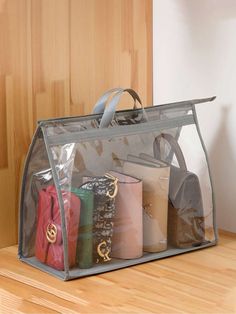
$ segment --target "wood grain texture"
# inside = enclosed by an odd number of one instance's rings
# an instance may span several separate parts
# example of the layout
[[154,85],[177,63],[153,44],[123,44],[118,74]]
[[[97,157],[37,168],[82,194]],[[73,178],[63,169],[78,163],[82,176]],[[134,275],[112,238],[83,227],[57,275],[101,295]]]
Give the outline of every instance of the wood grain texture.
[[[17,242],[18,204],[21,175],[25,157],[36,125],[37,120],[61,116],[85,114],[90,113],[97,98],[107,89],[118,86],[134,88],[140,95],[145,104],[152,105],[152,0],[0,0],[0,104],[0,248]],[[131,102],[128,97],[124,97],[121,108],[131,106]]]
[[7,135],[7,126],[6,122],[7,118],[6,113],[6,93],[5,82],[5,78],[4,76],[0,76],[0,127],[0,169],[9,167],[8,166],[8,162],[7,157],[8,157],[7,150],[7,143],[6,139]]
[[66,282],[63,282],[17,260],[16,255],[17,247],[11,247],[0,250],[0,313],[136,313],[194,313],[198,314],[215,313],[236,313],[236,235],[224,232],[220,234],[220,241],[218,246],[189,253],[103,274]]

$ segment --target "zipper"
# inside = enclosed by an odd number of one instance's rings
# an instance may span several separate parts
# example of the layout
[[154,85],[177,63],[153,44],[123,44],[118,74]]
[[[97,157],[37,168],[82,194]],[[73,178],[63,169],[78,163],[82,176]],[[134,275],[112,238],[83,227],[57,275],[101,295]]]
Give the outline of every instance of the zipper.
[[47,136],[47,141],[50,146],[62,145],[70,143],[77,143],[85,141],[100,139],[109,139],[113,137],[116,137],[128,135],[133,135],[152,132],[160,130],[175,128],[180,127],[187,125],[194,124],[194,120],[193,115],[184,116],[170,119],[157,121],[143,122],[145,123],[129,125],[112,127],[113,128],[95,129],[89,130],[81,132],[67,133],[61,134],[59,135]]
[[[211,102],[217,97],[215,96],[212,97],[204,98],[188,100],[181,101],[177,102],[161,104],[157,105],[144,107],[144,111],[145,110],[150,112],[158,110],[163,110],[175,108],[182,108],[179,110],[192,109],[193,105],[206,102]],[[64,123],[73,122],[78,122],[82,121],[91,120],[101,117],[103,115],[100,113],[98,114],[90,114],[81,116],[77,116],[71,117],[71,116],[60,118],[56,118],[44,120],[39,120],[38,123],[41,126],[47,126],[52,123],[61,123],[66,122]],[[116,115],[122,115],[126,113],[139,113],[142,111],[142,107],[138,109],[127,109],[116,111]]]

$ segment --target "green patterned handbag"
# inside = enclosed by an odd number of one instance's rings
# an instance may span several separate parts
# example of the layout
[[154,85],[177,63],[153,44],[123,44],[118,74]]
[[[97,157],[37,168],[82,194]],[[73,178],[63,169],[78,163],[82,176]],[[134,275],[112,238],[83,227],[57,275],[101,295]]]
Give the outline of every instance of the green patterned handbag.
[[81,206],[79,232],[77,248],[77,263],[80,268],[88,268],[92,267],[93,263],[93,214],[94,200],[94,196],[93,192],[80,188],[72,188],[70,191],[80,198]]

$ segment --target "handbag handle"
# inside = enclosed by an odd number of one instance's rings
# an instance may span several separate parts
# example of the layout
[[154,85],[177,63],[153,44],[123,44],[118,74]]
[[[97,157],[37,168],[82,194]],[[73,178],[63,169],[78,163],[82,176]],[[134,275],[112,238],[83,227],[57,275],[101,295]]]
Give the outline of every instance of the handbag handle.
[[136,99],[141,105],[142,107],[141,101],[139,97],[135,91],[131,89],[126,89],[118,87],[119,88],[114,88],[109,90],[102,95],[98,100],[94,106],[92,113],[94,114],[103,113],[105,110],[106,104],[110,96],[114,93],[119,93],[123,94],[123,93],[127,92],[131,95],[134,100],[134,109],[136,109]]
[[165,139],[170,145],[177,159],[180,169],[187,171],[187,168],[184,156],[182,151],[178,143],[175,138],[171,135],[166,133],[163,133],[161,134],[155,138],[153,145],[154,157],[161,160],[161,152],[160,145],[161,139]]
[[128,92],[132,97],[134,100],[134,109],[136,109],[136,101],[138,101],[141,106],[143,114],[143,115],[147,120],[147,116],[146,114],[139,96],[138,95],[133,89],[124,89],[122,90],[117,92],[112,98],[105,110],[101,119],[100,123],[99,128],[103,128],[108,127],[112,120],[113,120],[116,110],[116,108],[119,102],[121,97],[124,92]]
[[114,88],[107,91],[102,95],[101,96],[97,101],[94,106],[93,109],[92,113],[95,114],[103,113],[105,109],[106,105],[106,103],[109,98],[114,92],[118,92],[123,90],[125,89],[121,88],[117,87],[119,88]]

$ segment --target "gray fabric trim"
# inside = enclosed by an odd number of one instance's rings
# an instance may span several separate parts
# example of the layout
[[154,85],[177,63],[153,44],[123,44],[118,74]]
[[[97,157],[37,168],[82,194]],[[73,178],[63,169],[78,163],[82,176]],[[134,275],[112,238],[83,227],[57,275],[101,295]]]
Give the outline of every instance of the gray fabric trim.
[[66,279],[69,274],[68,254],[68,245],[66,227],[65,215],[64,208],[64,204],[58,179],[56,170],[52,154],[51,149],[48,144],[46,132],[44,127],[42,127],[42,131],[44,138],[46,148],[50,165],[51,166],[52,174],[57,193],[60,210],[61,219],[62,235],[63,242],[64,258],[64,263],[65,273]]
[[40,127],[37,127],[37,128],[35,132],[26,157],[24,166],[24,170],[21,183],[20,199],[19,204],[19,211],[18,232],[18,257],[22,256],[23,231],[24,218],[23,220],[24,201],[25,189],[26,180],[28,172],[28,169],[32,153],[36,142],[39,137],[39,134],[42,132]]
[[47,273],[63,280],[67,280],[69,279],[67,275],[66,275],[64,271],[60,271],[53,269],[55,268],[50,267],[45,264],[44,264],[39,261],[34,257],[31,257],[27,258],[23,257],[19,259],[27,264],[32,266],[40,270],[42,270]]
[[[191,109],[192,105],[200,103],[209,102],[213,101],[216,97],[214,95],[213,97],[183,101],[171,103],[157,105],[153,106],[145,107],[145,111],[152,112],[158,110],[163,110],[176,108],[177,109],[187,109],[187,108]],[[85,115],[81,116],[57,118],[44,120],[40,120],[37,122],[41,125],[48,125],[51,123],[61,123],[65,122],[65,123],[78,121],[83,121],[101,118],[102,114],[88,114],[90,115]],[[138,113],[142,111],[142,107],[141,109],[131,109],[121,110],[116,112],[117,117],[126,113],[132,112],[133,114]]]
[[182,126],[192,124],[194,124],[194,120],[192,115],[186,115],[186,116],[169,119],[164,120],[147,122],[138,124],[123,126],[118,126],[110,128],[100,129],[93,129],[79,132],[56,135],[48,137],[48,141],[49,145],[61,145],[72,142],[77,143],[81,141],[90,140],[94,139],[115,137],[123,135],[130,135],[134,134],[145,133]]
[[193,115],[196,127],[202,147],[204,151],[206,159],[209,175],[211,185],[212,193],[213,211],[213,225],[216,242],[218,242],[218,235],[216,217],[216,212],[215,199],[214,188],[212,178],[210,165],[208,156],[206,148],[202,137],[198,121],[195,105],[192,106]]
[[147,262],[153,261],[164,258],[178,255],[210,247],[216,245],[215,241],[209,242],[200,246],[186,249],[182,249],[172,248],[162,252],[156,253],[146,253],[143,257],[135,259],[129,260],[123,260],[113,259],[113,263],[109,263],[100,265],[95,265],[91,268],[87,269],[82,269],[76,268],[69,270],[69,276],[65,276],[64,272],[60,272],[38,261],[35,257],[27,258],[22,258],[21,260],[30,265],[31,265],[56,277],[65,280],[69,280],[87,276],[92,275],[98,274],[114,270],[116,270],[136,265]]

